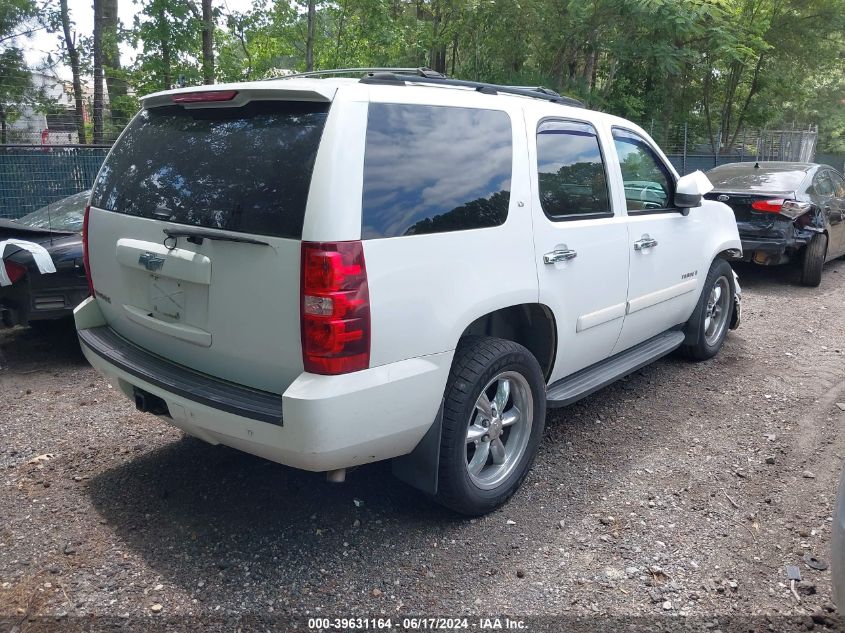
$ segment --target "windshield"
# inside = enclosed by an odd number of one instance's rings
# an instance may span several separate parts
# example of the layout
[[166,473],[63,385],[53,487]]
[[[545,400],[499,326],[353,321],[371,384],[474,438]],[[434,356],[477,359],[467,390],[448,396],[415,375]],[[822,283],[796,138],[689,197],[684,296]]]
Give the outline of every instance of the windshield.
[[182,224],[273,236],[300,238],[313,167],[328,109],[325,103],[258,101],[241,107],[186,109],[180,106],[168,106],[144,110],[134,119],[108,157],[97,178],[91,204],[98,208],[139,217],[159,219]]
[[83,191],[57,201],[30,213],[16,220],[16,222],[34,228],[58,231],[81,232],[85,208],[91,191]]

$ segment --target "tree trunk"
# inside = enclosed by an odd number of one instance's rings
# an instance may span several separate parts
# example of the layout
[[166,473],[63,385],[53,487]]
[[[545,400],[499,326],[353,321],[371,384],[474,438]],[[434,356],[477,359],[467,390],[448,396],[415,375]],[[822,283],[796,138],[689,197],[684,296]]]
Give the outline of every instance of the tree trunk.
[[202,0],[201,4],[202,8],[202,56],[203,78],[205,84],[213,84],[215,79],[214,76],[214,56],[213,45],[214,23],[212,9],[212,0]]
[[316,10],[316,0],[308,0],[307,19],[306,61],[306,71],[314,71],[313,55],[315,32]]
[[6,113],[5,108],[0,104],[0,144],[7,144],[7,132]]
[[72,74],[72,78],[73,94],[75,106],[75,114],[74,114],[78,137],[78,141],[81,145],[86,143],[86,138],[84,120],[79,54],[75,46],[75,37],[71,34],[69,13],[67,0],[60,0],[60,16],[62,24],[64,39],[64,43],[67,51]]
[[103,117],[104,113],[102,53],[102,0],[94,0],[93,61],[93,144],[103,144]]
[[106,90],[109,98],[111,121],[113,126],[120,126],[126,122],[130,113],[123,108],[121,102],[127,93],[127,84],[121,72],[119,47],[118,16],[118,0],[100,0],[102,9],[101,21],[102,25],[102,61],[105,77]]
[[168,90],[172,87],[173,83],[171,64],[170,43],[168,38],[169,28],[167,17],[163,8],[159,12],[157,18],[157,29],[159,34],[162,59],[163,74],[162,78],[163,82],[163,89]]

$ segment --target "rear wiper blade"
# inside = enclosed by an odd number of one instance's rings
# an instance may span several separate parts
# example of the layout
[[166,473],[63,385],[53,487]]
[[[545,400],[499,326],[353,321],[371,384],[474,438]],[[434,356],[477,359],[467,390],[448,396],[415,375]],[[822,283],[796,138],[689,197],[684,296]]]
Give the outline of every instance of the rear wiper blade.
[[200,228],[184,228],[176,229],[166,228],[162,231],[170,238],[186,237],[188,242],[200,245],[206,239],[269,246],[268,242],[261,241],[250,238],[230,235]]

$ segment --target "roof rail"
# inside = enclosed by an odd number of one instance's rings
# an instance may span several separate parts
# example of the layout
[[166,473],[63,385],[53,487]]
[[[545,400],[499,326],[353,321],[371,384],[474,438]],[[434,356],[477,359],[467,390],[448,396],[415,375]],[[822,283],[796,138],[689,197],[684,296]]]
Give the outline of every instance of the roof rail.
[[468,88],[487,94],[508,94],[540,99],[575,107],[585,107],[584,103],[574,98],[563,96],[553,90],[540,86],[510,86],[464,80],[453,79],[427,67],[410,68],[363,67],[357,68],[327,69],[267,78],[262,81],[296,78],[321,77],[346,74],[365,74],[359,82],[370,84],[393,84],[418,83]]
[[266,80],[273,80],[294,78],[321,77],[346,74],[359,74],[364,73],[370,75],[378,73],[399,73],[427,78],[444,78],[442,74],[425,67],[409,68],[369,67],[362,67],[360,68],[351,68],[331,69],[290,74],[267,78]]
[[576,99],[560,95],[555,91],[542,87],[529,87],[509,86],[448,78],[438,74],[438,76],[414,75],[392,72],[372,72],[360,80],[361,83],[374,84],[394,84],[417,83],[455,87],[469,88],[485,94],[509,94],[545,100],[555,103],[581,108],[585,107],[584,103]]

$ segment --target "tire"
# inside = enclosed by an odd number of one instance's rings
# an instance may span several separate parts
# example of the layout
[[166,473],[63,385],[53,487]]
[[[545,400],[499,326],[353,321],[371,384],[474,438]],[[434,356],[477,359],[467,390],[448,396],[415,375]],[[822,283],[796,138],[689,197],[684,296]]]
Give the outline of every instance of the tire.
[[721,348],[728,331],[734,310],[735,284],[732,270],[727,261],[717,258],[711,265],[700,297],[692,317],[688,323],[687,341],[681,349],[686,357],[700,361],[709,359],[715,356]]
[[826,253],[828,242],[828,237],[824,234],[815,234],[803,251],[803,255],[801,277],[801,284],[806,286],[815,287],[820,285],[822,277],[822,269],[825,262]]
[[[537,452],[544,428],[546,405],[545,380],[536,358],[524,347],[516,343],[498,338],[473,336],[462,339],[458,345],[445,392],[438,473],[438,490],[435,501],[461,514],[476,516],[486,514],[505,503],[519,487],[526,476]],[[481,400],[482,392],[487,397],[486,403]],[[469,442],[470,432],[476,439]]]

